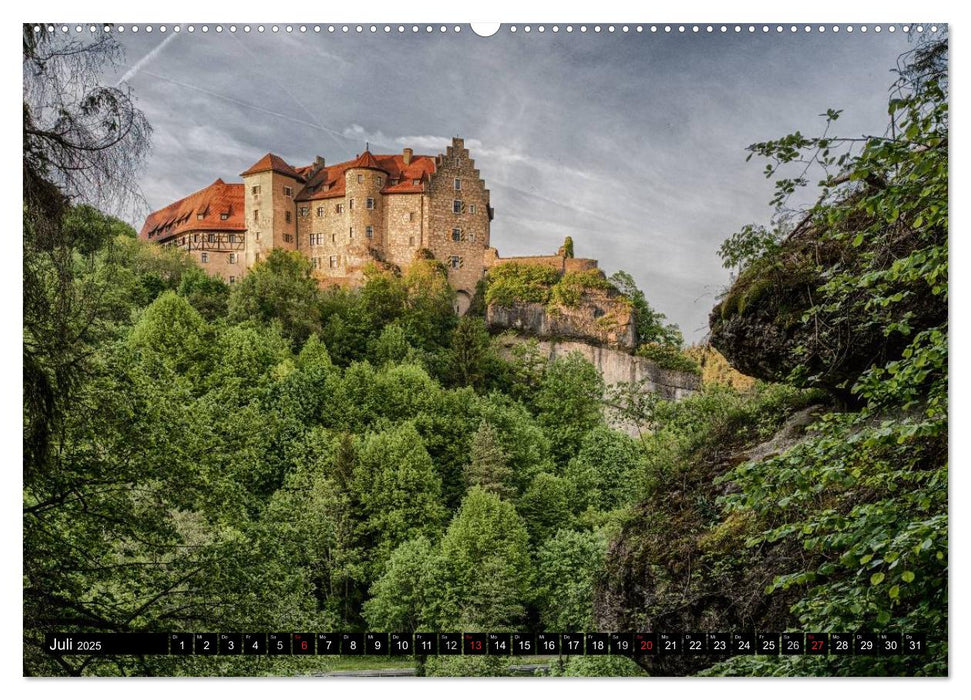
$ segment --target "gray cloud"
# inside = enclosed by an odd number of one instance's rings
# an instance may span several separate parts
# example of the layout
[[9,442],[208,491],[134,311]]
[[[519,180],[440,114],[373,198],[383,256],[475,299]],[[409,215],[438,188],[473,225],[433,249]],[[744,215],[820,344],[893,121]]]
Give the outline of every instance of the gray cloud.
[[715,252],[723,239],[746,223],[768,221],[772,185],[761,175],[761,163],[745,163],[746,145],[796,131],[813,134],[823,125],[818,115],[830,107],[844,109],[838,129],[846,134],[883,133],[891,68],[908,43],[900,34],[697,35],[501,33],[486,40],[467,31],[457,35],[185,34],[163,46],[157,36],[125,34],[128,63],[105,79],[128,81],[154,128],[153,150],[141,186],[151,207],[159,207],[221,177],[229,181],[268,150],[303,165],[319,153],[332,162],[354,157],[369,141],[374,149],[440,152],[453,135],[463,135],[493,196],[493,241],[503,255],[551,252],[572,234],[578,255],[598,258],[607,273],[623,268],[633,274],[655,307],[680,325],[690,340],[704,336],[709,309],[729,278]]

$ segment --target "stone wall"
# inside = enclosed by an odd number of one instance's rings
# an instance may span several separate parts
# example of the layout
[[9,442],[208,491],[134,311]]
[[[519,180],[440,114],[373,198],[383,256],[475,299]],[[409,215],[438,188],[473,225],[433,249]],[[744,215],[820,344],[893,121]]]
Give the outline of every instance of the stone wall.
[[561,273],[572,272],[578,272],[598,269],[598,263],[597,259],[579,258],[569,258],[561,254],[541,256],[526,256],[500,257],[496,248],[489,248],[486,252],[484,258],[484,264],[487,269],[509,262],[527,265],[548,267]]
[[402,269],[406,268],[413,260],[416,251],[424,247],[423,213],[427,207],[427,194],[392,194],[384,196],[384,259]]

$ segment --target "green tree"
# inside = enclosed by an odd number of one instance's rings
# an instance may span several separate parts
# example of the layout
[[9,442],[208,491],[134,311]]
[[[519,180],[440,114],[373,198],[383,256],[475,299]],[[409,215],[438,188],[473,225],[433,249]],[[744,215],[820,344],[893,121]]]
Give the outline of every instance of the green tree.
[[306,370],[316,368],[320,369],[332,367],[332,362],[327,347],[319,338],[316,334],[312,334],[306,341],[301,349],[297,359],[297,363],[300,368]]
[[473,487],[466,496],[441,541],[439,562],[436,577],[437,594],[432,602],[428,622],[443,630],[484,629],[514,629],[524,621],[532,576],[528,537],[525,525],[512,505],[478,487]]
[[391,555],[383,575],[371,588],[371,598],[364,605],[363,616],[371,630],[389,630],[416,631],[429,628],[425,620],[432,599],[437,593],[434,585],[435,573],[435,553],[429,540],[423,537],[400,544]]
[[452,335],[449,359],[451,380],[458,386],[470,386],[478,390],[484,389],[493,374],[497,371],[498,360],[493,350],[491,338],[482,319],[466,315],[458,323]]
[[373,364],[378,367],[391,363],[395,364],[404,362],[414,356],[414,350],[408,342],[404,329],[397,322],[392,322],[383,328],[380,333],[369,345],[368,355]]
[[320,297],[317,282],[312,276],[312,267],[309,260],[299,253],[274,248],[264,260],[254,265],[238,284],[234,285],[229,298],[229,318],[233,323],[254,320],[266,326],[277,320],[281,325],[283,335],[297,345],[301,344],[313,333],[321,331]]
[[370,433],[362,441],[357,456],[353,474],[353,489],[363,512],[360,523],[362,535],[372,540],[370,555],[375,571],[381,571],[389,555],[398,545],[420,536],[434,537],[444,520],[445,512],[441,502],[441,483],[434,466],[413,423],[405,422],[381,432]]
[[593,629],[593,599],[595,578],[602,569],[607,540],[601,532],[561,530],[540,546],[537,552],[537,572],[536,605],[538,609],[542,628],[547,630],[582,631]]
[[171,291],[167,291],[145,309],[129,335],[129,344],[138,351],[147,361],[160,363],[181,375],[204,373],[209,338],[208,327],[201,315],[184,299]]
[[603,422],[602,407],[604,388],[603,380],[595,367],[578,353],[572,353],[566,357],[554,360],[547,368],[534,401],[538,414],[537,419],[549,438],[554,456],[559,464],[565,465],[577,452],[585,434]]
[[185,298],[207,321],[212,322],[223,318],[227,315],[230,287],[219,277],[209,275],[197,267],[191,267],[182,274],[177,291],[179,295]]
[[582,510],[590,506],[601,511],[607,511],[626,504],[635,496],[630,487],[641,459],[641,453],[636,441],[624,434],[604,426],[597,426],[585,436],[576,457],[569,462],[564,475],[575,488],[575,510]]
[[512,470],[508,464],[508,458],[498,441],[498,437],[494,429],[487,421],[482,420],[473,438],[471,447],[470,460],[465,470],[466,482],[471,487],[478,486],[507,500],[512,499],[516,494],[516,490],[512,483]]
[[517,503],[517,510],[527,524],[530,537],[534,543],[543,542],[560,529],[569,528],[573,525],[574,488],[568,479],[545,472],[537,474]]

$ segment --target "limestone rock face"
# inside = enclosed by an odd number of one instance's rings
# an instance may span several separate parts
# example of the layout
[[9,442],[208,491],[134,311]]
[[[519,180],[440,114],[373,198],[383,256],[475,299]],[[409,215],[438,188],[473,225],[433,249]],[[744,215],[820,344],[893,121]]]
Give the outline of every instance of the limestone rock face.
[[[551,361],[575,352],[579,353],[599,371],[607,387],[622,383],[642,383],[646,391],[658,394],[666,399],[679,400],[699,391],[701,387],[700,377],[695,374],[662,368],[650,360],[610,348],[596,346],[585,342],[537,340],[537,348],[541,356]],[[500,346],[505,353],[510,353],[514,346],[528,342],[527,338],[511,335],[499,337]]]
[[630,307],[620,299],[598,289],[584,292],[580,303],[576,307],[558,306],[551,308],[541,303],[520,303],[507,307],[489,305],[486,309],[486,322],[492,333],[511,330],[517,333],[542,339],[559,340],[573,340],[632,353],[637,344],[635,325]]

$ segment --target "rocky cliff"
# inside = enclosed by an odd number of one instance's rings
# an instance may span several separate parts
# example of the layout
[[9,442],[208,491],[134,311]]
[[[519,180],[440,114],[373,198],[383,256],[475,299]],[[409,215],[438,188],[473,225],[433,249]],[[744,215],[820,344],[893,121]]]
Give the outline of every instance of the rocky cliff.
[[[701,378],[695,374],[662,368],[650,360],[611,348],[592,345],[586,342],[563,340],[539,340],[506,333],[498,338],[501,353],[510,358],[516,346],[535,341],[539,355],[551,361],[575,352],[580,354],[600,372],[609,393],[611,386],[624,383],[637,383],[647,392],[656,394],[668,400],[679,400],[700,390]],[[609,426],[636,437],[643,428],[621,418],[615,411],[608,407],[604,412]]]
[[486,307],[485,320],[492,333],[511,330],[517,333],[544,339],[573,340],[632,353],[638,343],[631,307],[621,298],[602,290],[588,290],[583,293],[577,304],[571,306],[520,302],[506,306],[491,304]]
[[[541,356],[551,360],[577,352],[592,364],[601,374],[607,387],[621,383],[642,383],[646,390],[660,395],[664,398],[676,400],[692,394],[701,389],[701,378],[696,374],[661,368],[650,360],[613,349],[578,341],[536,340],[538,350]],[[505,354],[510,355],[514,346],[526,343],[531,339],[511,334],[506,334],[499,337],[498,341]]]

